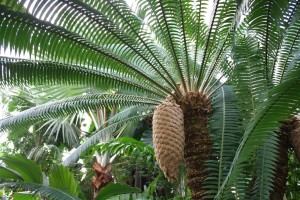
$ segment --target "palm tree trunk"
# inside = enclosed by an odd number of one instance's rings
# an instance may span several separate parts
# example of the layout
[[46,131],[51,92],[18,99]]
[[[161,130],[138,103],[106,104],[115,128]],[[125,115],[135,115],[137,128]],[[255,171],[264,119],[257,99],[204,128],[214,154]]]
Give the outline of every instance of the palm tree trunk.
[[298,117],[292,117],[292,118],[285,122],[280,129],[279,136],[279,145],[278,160],[276,169],[275,174],[275,180],[273,192],[272,190],[270,194],[270,199],[273,200],[281,200],[285,197],[284,196],[286,188],[286,184],[288,171],[288,150],[291,146],[294,151],[299,162],[300,154],[300,122]]
[[187,184],[191,191],[192,197],[194,199],[203,199],[205,191],[203,183],[206,178],[207,174],[207,170],[205,164],[208,159],[211,159],[212,153],[212,143],[211,139],[209,135],[208,122],[210,111],[210,103],[206,96],[200,93],[190,92],[182,98],[179,102],[184,113],[184,123],[185,137],[184,158],[187,169],[187,178],[188,176]]
[[270,193],[270,200],[283,200],[286,188],[286,184],[288,172],[288,158],[289,140],[288,142],[290,132],[292,127],[291,126],[290,121],[286,122],[288,123],[284,123],[282,127],[281,126],[280,131],[278,134],[279,138],[278,151],[278,159],[275,171],[275,177],[273,189]]
[[290,122],[292,126],[292,132],[291,130],[289,140],[292,148],[295,153],[296,157],[300,164],[300,120],[298,115],[297,117],[293,117],[290,121],[292,122]]

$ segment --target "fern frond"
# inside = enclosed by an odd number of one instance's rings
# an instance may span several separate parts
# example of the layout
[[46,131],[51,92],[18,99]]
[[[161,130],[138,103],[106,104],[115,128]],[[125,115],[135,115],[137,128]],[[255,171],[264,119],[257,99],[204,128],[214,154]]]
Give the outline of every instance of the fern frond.
[[213,198],[220,188],[228,173],[237,148],[238,148],[239,142],[243,134],[242,129],[241,119],[242,117],[240,112],[236,103],[237,99],[235,99],[234,94],[234,88],[231,86],[223,86],[217,91],[213,97],[212,106],[214,111],[211,117],[210,122],[211,135],[213,143],[214,155],[213,153],[214,160],[210,160],[207,162],[208,170],[208,176],[205,182],[205,187],[207,187],[206,198]]
[[110,94],[93,94],[87,95],[79,96],[45,104],[35,107],[29,109],[19,113],[19,114],[0,120],[0,130],[4,130],[22,126],[27,125],[31,125],[36,122],[45,120],[47,118],[56,118],[61,116],[65,116],[79,111],[100,108],[98,107],[115,106],[119,106],[142,105],[157,105],[161,102],[154,99],[146,98],[141,97],[132,95]]
[[[82,37],[65,29],[35,18],[31,15],[9,10],[7,6],[0,5],[1,12],[5,14],[6,17],[0,19],[1,28],[0,41],[3,41],[4,48],[11,47],[9,48],[17,49],[22,52],[28,51],[31,55],[36,54],[36,57],[40,58],[44,58],[48,60],[70,64],[86,65],[90,68],[108,70],[109,66],[109,71],[141,81],[150,82],[157,87],[169,93],[170,91],[150,77],[148,72],[138,67],[133,63],[112,53],[106,49],[98,45],[93,43],[89,40]],[[11,34],[13,32],[16,34]]]
[[151,94],[161,95],[161,97],[164,97],[163,93],[151,89],[151,85],[144,86],[148,84],[145,82],[142,84],[129,78],[123,77],[118,74],[110,73],[105,72],[100,69],[97,70],[89,68],[73,65],[67,65],[60,63],[51,62],[47,61],[36,61],[23,59],[19,59],[4,57],[0,57],[0,82],[3,86],[5,84],[12,85],[24,85],[28,84],[37,85],[45,84],[50,85],[56,84],[79,85],[84,85],[102,89],[102,90],[113,89],[122,89],[139,92]]
[[[300,42],[299,38],[300,32],[300,19],[298,16],[293,23],[289,26],[283,39],[283,44],[282,44],[278,54],[278,59],[277,59],[274,67],[275,67],[273,75],[273,81],[275,85],[277,85],[281,82],[284,75],[289,65],[294,58],[296,56],[297,56],[296,52],[298,51],[300,47],[299,42]],[[298,12],[300,12],[300,8],[298,8]]]
[[[280,125],[279,121],[283,121],[287,119],[292,115],[298,113],[297,109],[299,108],[300,100],[298,96],[300,89],[298,86],[300,79],[300,71],[299,68],[293,71],[281,84],[273,88],[267,98],[257,109],[251,120],[246,128],[245,133],[237,151],[228,174],[222,186],[217,195],[217,197],[224,196],[222,197],[227,197],[232,194],[231,188],[234,183],[237,191],[244,191],[246,186],[247,181],[244,177],[240,179],[240,174],[243,174],[243,172],[248,165],[249,168],[249,162],[260,147],[267,143],[271,143],[276,145],[276,138],[272,137],[273,133],[278,130]],[[270,180],[274,180],[273,169],[266,169],[264,176],[269,178]],[[243,186],[239,189],[239,185]],[[246,195],[244,193],[240,195]]]
[[232,81],[236,86],[236,93],[240,100],[242,100],[238,102],[243,110],[244,117],[245,123],[249,122],[246,120],[251,118],[258,105],[264,101],[268,91],[267,80],[265,76],[264,65],[264,60],[263,53],[258,47],[257,40],[249,36],[245,36],[241,38],[238,38],[233,57],[234,59],[235,68],[233,71]]
[[276,0],[266,1],[262,1],[256,0],[251,3],[251,10],[247,18],[249,21],[249,25],[248,29],[256,32],[258,36],[256,36],[259,40],[263,50],[264,56],[265,76],[267,80],[269,85],[271,85],[271,78],[273,68],[273,64],[276,58],[276,52],[280,45],[283,32],[281,24],[281,21],[284,17],[284,11],[288,9],[288,1]]
[[113,133],[119,128],[129,123],[133,123],[153,114],[154,113],[144,114],[143,113],[132,117],[122,119],[107,126],[102,126],[99,131],[97,131],[94,135],[89,138],[84,142],[70,155],[68,157],[62,164],[66,166],[70,165],[71,163],[75,161],[79,158],[81,154],[89,148],[98,143],[101,138],[108,134],[112,134]]

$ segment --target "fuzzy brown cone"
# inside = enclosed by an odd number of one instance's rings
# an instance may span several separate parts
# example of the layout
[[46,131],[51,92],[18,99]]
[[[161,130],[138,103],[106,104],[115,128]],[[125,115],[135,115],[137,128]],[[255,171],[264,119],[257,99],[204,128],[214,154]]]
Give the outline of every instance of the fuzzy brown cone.
[[164,173],[165,177],[171,182],[177,179],[179,167],[183,159],[184,141],[184,134],[183,113],[179,105],[173,100],[171,96],[168,96],[165,102],[157,107],[154,113],[153,118],[153,141],[156,159],[161,169]]

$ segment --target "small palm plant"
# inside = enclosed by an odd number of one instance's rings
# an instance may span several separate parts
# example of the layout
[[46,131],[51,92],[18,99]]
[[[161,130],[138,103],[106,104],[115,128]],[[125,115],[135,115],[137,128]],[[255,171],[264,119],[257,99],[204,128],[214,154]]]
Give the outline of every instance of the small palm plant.
[[[176,167],[183,156],[187,169],[188,183],[193,199],[213,198],[228,199],[243,199],[248,195],[263,198],[269,197],[273,182],[275,182],[272,164],[276,163],[276,154],[278,138],[274,133],[280,125],[279,121],[284,120],[296,113],[299,106],[299,63],[298,59],[299,9],[299,0],[215,0],[208,6],[211,1],[203,0],[140,0],[131,2],[134,6],[130,7],[126,1],[118,0],[54,0],[4,0],[0,6],[0,33],[1,49],[16,54],[14,58],[1,56],[1,84],[18,85],[30,84],[35,85],[83,85],[105,91],[109,89],[117,92],[110,94],[87,94],[45,104],[25,111],[0,121],[1,130],[11,129],[21,126],[27,126],[47,118],[64,116],[74,112],[108,106],[149,106],[143,110],[150,112],[142,112],[130,117],[117,118],[88,140],[85,146],[96,144],[100,136],[115,130],[119,126],[136,121],[153,114],[154,106],[158,106],[154,114],[154,145],[161,147],[156,149],[156,156],[167,177],[171,180],[176,179]],[[237,89],[222,86],[225,80],[232,80],[229,84],[235,84]],[[179,158],[172,166],[166,161]],[[27,54],[28,58],[24,59],[19,56]],[[211,120],[211,135],[208,125]],[[81,153],[85,149],[79,147]],[[176,154],[172,155],[174,149]]]

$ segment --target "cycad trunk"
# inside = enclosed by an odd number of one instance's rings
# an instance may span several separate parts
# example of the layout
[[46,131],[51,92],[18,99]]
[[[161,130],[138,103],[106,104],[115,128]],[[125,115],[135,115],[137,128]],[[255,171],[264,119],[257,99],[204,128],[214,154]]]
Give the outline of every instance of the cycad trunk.
[[212,142],[209,135],[208,122],[211,108],[210,107],[210,103],[206,95],[194,92],[190,92],[186,94],[177,102],[170,96],[167,97],[165,102],[157,107],[154,113],[153,120],[153,140],[156,158],[162,170],[169,181],[176,180],[180,163],[183,156],[186,166],[188,179],[187,184],[191,191],[192,197],[194,199],[203,199],[204,197],[205,189],[203,184],[207,176],[207,172],[205,162],[209,159],[211,159],[212,151]]
[[282,200],[284,197],[285,192],[286,188],[286,184],[288,171],[288,150],[291,146],[294,151],[298,160],[299,160],[300,156],[300,123],[298,118],[296,117],[291,118],[291,119],[284,123],[280,129],[279,136],[279,144],[278,159],[275,174],[274,189],[270,193],[270,200]]
[[288,152],[289,144],[288,140],[289,134],[292,128],[290,122],[286,122],[280,129],[279,135],[278,152],[278,159],[276,164],[275,175],[274,186],[272,191],[270,191],[270,200],[283,200],[284,194],[285,194],[287,177],[288,171]]
[[293,117],[291,120],[292,128],[292,130],[290,134],[289,140],[292,148],[295,153],[296,157],[300,164],[300,120],[298,115],[297,117]]
[[205,163],[208,159],[211,159],[212,151],[212,143],[211,139],[209,135],[208,122],[209,117],[211,108],[210,107],[210,103],[206,96],[200,93],[190,92],[183,97],[179,102],[184,113],[184,125],[185,137],[184,158],[187,169],[187,173],[188,179],[187,184],[191,191],[193,199],[203,199],[204,194],[206,190],[203,186],[203,183],[206,178],[207,174]]

